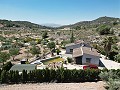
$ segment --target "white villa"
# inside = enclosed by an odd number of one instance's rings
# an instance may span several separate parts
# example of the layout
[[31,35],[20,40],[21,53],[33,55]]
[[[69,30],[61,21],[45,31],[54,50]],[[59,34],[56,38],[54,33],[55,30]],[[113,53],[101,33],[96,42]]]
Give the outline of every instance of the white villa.
[[88,47],[86,47],[80,46],[82,47],[73,49],[73,58],[76,64],[86,65],[93,64],[98,66],[99,65],[100,55],[98,53],[96,49]]

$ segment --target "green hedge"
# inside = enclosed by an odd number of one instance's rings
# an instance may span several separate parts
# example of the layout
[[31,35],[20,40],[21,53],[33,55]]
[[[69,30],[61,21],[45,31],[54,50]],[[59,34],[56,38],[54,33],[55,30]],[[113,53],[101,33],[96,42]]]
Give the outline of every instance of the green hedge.
[[62,82],[80,82],[91,81],[95,81],[99,80],[99,76],[98,75],[100,74],[100,70],[95,70],[93,69],[89,70],[91,69],[85,70],[75,70],[77,69],[72,70],[60,68],[55,70],[56,69],[49,69],[45,68],[47,69],[36,70],[30,71],[28,74],[27,71],[23,70],[22,74],[20,74],[20,76],[18,71],[6,71],[4,69],[1,73],[1,83],[27,83],[31,82],[29,83],[38,82],[40,83],[45,82],[59,82],[57,83]]

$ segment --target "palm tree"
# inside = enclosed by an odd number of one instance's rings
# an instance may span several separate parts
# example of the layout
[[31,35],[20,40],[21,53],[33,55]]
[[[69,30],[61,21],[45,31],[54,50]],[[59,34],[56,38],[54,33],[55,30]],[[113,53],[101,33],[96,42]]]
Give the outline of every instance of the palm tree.
[[105,38],[103,42],[104,46],[104,49],[106,53],[106,57],[108,57],[111,50],[111,46],[115,43],[113,37],[109,37]]

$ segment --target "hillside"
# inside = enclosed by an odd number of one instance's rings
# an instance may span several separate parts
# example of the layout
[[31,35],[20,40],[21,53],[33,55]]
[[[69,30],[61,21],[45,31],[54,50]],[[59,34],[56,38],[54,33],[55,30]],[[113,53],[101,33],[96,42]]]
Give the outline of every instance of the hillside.
[[50,27],[48,27],[40,25],[26,21],[18,21],[4,20],[0,20],[0,29],[7,29],[11,28],[16,29],[20,28],[27,29],[50,29]]
[[109,25],[113,25],[114,22],[116,22],[120,24],[120,18],[108,17],[104,16],[106,17],[100,17],[97,19],[90,21],[84,21],[78,22],[74,24],[62,26],[58,27],[60,26],[56,27],[52,27],[43,25],[39,25],[34,23],[32,23],[28,21],[17,21],[5,20],[1,20],[0,18],[0,29],[3,30],[1,29],[5,30],[4,29],[6,30],[13,29],[17,30],[15,29],[58,29],[56,28],[60,29],[67,28],[73,28],[74,29],[79,28],[77,29],[84,28],[95,28],[99,26],[100,25],[105,24]]
[[99,26],[100,25],[104,24],[111,25],[115,22],[120,23],[120,18],[108,17],[104,16],[106,17],[100,17],[97,19],[90,21],[83,21],[70,25],[62,26],[58,28],[91,28],[89,27],[95,28]]

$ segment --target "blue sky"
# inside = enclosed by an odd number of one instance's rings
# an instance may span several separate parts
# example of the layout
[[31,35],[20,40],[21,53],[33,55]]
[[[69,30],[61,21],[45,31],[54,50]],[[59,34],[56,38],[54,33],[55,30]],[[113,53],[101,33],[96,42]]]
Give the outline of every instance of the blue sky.
[[70,24],[75,23],[80,21],[91,20],[95,19],[99,17],[104,16],[116,17],[120,18],[120,0],[0,0],[0,19],[16,20],[20,20],[29,21],[40,24],[49,23],[62,24],[60,25],[66,24]]

